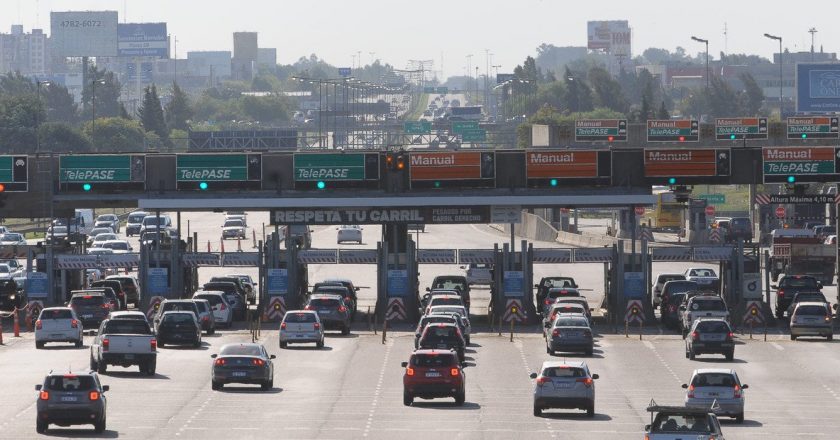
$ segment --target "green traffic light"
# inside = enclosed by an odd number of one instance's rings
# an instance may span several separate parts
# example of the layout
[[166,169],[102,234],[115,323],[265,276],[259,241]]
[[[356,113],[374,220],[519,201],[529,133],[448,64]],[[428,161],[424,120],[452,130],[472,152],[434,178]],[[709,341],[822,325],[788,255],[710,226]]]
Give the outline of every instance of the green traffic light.
[[318,181],[316,185],[319,190],[321,190],[325,189],[326,185],[324,181]]
[[807,138],[807,134],[806,133],[802,133],[801,137],[802,139],[806,139]]
[[790,183],[795,183],[795,176],[788,176],[787,178],[787,182]]
[[87,183],[85,183],[84,185],[83,183],[82,189],[85,191],[90,191],[92,188],[91,184]]
[[676,178],[672,178],[674,177],[668,179],[669,186],[670,185],[672,185],[676,184]]
[[435,181],[434,183],[434,187],[436,188],[440,188],[441,184],[439,181]]
[[730,137],[731,140],[735,140],[736,139],[736,135],[735,134],[731,134]]
[[208,189],[208,185],[207,182],[200,182],[199,185],[199,189],[203,190],[207,190]]
[[550,180],[550,184],[552,187],[556,187],[558,184],[558,180],[556,179],[552,179]]

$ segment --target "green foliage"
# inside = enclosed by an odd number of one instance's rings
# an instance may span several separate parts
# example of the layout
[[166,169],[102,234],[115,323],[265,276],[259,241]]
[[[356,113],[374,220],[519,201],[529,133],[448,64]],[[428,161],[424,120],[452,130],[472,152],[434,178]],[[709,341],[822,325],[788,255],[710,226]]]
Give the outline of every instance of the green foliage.
[[94,96],[95,89],[95,107],[96,117],[114,117],[119,116],[119,100],[121,88],[121,84],[117,79],[113,72],[108,72],[103,70],[99,70],[94,66],[90,66],[87,78],[88,80],[84,85],[82,93],[82,100],[84,108],[84,119],[89,120],[93,112]]
[[36,94],[36,84],[28,77],[21,75],[20,72],[10,72],[0,76],[0,94],[10,96],[19,96]]
[[140,152],[150,149],[160,149],[163,144],[159,136],[153,133],[144,131],[142,127],[138,121],[115,118],[96,118],[95,136],[91,136],[92,130],[92,121],[84,124],[84,134],[90,139],[93,146],[92,151],[97,152]]
[[38,123],[44,121],[45,113],[42,103],[38,101],[36,96],[30,95],[0,95],[0,146],[4,151],[21,153],[34,151],[36,145],[35,128]]
[[166,104],[166,121],[170,129],[186,131],[189,130],[188,121],[192,119],[193,115],[193,111],[190,106],[189,99],[186,93],[179,87],[177,83],[173,83],[171,100]]
[[65,122],[71,124],[75,124],[78,120],[78,107],[73,98],[66,87],[56,84],[50,84],[50,86],[41,86],[41,94],[46,105],[46,120]]
[[145,131],[152,132],[162,139],[167,139],[169,130],[166,124],[162,107],[157,92],[156,86],[152,85],[145,88],[142,105],[138,110],[138,115],[142,126]]
[[758,84],[754,77],[749,72],[744,72],[739,77],[744,86],[744,93],[740,95],[740,101],[744,114],[749,116],[758,115],[760,111],[765,98],[763,90]]
[[65,123],[59,122],[49,122],[39,126],[40,152],[89,152],[91,149],[90,139],[79,130]]
[[246,96],[242,98],[242,110],[251,120],[265,124],[285,122],[289,120],[289,115],[290,105],[285,97],[276,95],[262,97]]
[[598,107],[605,107],[620,113],[626,113],[628,109],[628,102],[618,81],[613,78],[606,69],[599,67],[595,67],[589,70],[588,79],[592,89],[594,101],[594,105]]
[[657,116],[657,119],[664,120],[670,119],[670,115],[665,105],[665,101],[662,101],[656,116]]
[[566,68],[564,78],[566,89],[566,94],[564,98],[564,107],[574,113],[589,111],[593,109],[593,105],[592,92],[583,78],[575,77],[568,68]]

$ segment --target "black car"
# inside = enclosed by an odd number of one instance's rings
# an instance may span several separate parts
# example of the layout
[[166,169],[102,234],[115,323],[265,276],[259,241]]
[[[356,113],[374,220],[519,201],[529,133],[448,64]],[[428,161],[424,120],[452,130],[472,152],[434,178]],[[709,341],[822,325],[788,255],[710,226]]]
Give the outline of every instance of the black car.
[[[318,283],[313,286],[313,293],[319,293],[320,290],[329,286],[344,286],[347,290],[347,294],[345,297],[345,302],[351,309],[351,318],[354,319],[356,314],[358,301],[357,294],[359,288],[354,286],[354,284],[348,279],[340,279],[328,279]],[[325,292],[329,294],[333,292]]]
[[777,319],[782,319],[796,294],[801,291],[821,291],[823,285],[815,277],[808,275],[783,275],[776,286],[770,286],[777,289],[775,312]]
[[102,321],[107,318],[111,310],[111,307],[108,300],[102,292],[90,292],[73,295],[70,300],[68,306],[73,309],[77,316],[82,322],[84,328],[98,328]]
[[122,276],[114,275],[106,278],[106,281],[116,280],[116,281],[120,282],[122,290],[125,292],[125,299],[124,303],[132,303],[136,308],[139,304],[140,300],[140,288],[136,278],[132,276]]
[[418,342],[419,349],[451,349],[456,351],[460,362],[465,362],[465,341],[462,332],[456,324],[438,323],[439,324],[427,325],[422,334]]
[[104,280],[98,280],[91,283],[90,286],[92,288],[105,287],[110,287],[114,292],[118,298],[120,302],[121,306],[120,310],[127,310],[127,302],[128,300],[125,291],[122,286],[122,283],[118,280],[112,280],[106,279]]
[[331,294],[312,294],[305,307],[306,310],[312,310],[317,313],[321,322],[325,329],[337,329],[341,330],[342,335],[348,335],[350,332],[351,314],[350,310],[346,305],[342,296]]
[[430,288],[427,288],[427,291],[438,290],[458,290],[463,301],[464,306],[469,312],[470,306],[470,287],[465,276],[455,275],[442,275],[435,277]]
[[42,383],[34,387],[38,391],[36,425],[36,432],[42,434],[46,432],[50,424],[64,426],[92,424],[96,433],[103,433],[106,428],[106,418],[107,400],[104,394],[110,388],[106,385],[101,385],[97,373],[93,372],[85,373],[49,373]]
[[701,319],[695,320],[685,340],[686,348],[685,352],[686,358],[694,360],[697,354],[723,354],[729,362],[734,359],[734,336],[731,328],[725,319],[717,318]]
[[110,307],[110,311],[118,311],[122,310],[121,305],[119,298],[111,287],[97,287],[83,290],[77,290],[71,291],[71,295],[90,293],[99,293],[103,294],[106,298],[108,302]]
[[544,304],[545,298],[550,288],[567,288],[576,289],[578,286],[573,277],[557,276],[553,276],[551,277],[543,277],[538,284],[535,284],[536,292],[536,299],[538,305]]
[[667,281],[663,286],[661,292],[660,313],[661,321],[664,326],[671,328],[676,328],[679,323],[679,308],[685,298],[685,292],[694,291],[699,290],[699,285],[696,281],[680,280]]
[[259,384],[262,390],[269,390],[273,388],[273,380],[274,372],[272,359],[276,359],[276,355],[268,355],[265,349],[261,344],[250,343],[226,344],[221,348],[220,353],[211,355],[214,360],[211,369],[211,388],[218,391],[227,383]]
[[4,280],[0,280],[0,310],[5,310],[10,311],[16,308],[23,308],[26,304],[25,297],[19,289],[17,283],[11,279]]
[[228,282],[232,283],[236,285],[237,293],[241,295],[244,298],[249,298],[249,293],[250,291],[241,278],[234,276],[215,276],[210,279],[210,282]]
[[163,314],[156,328],[157,345],[162,348],[167,344],[190,344],[194,347],[200,347],[201,343],[201,327],[197,320],[196,316],[191,312],[183,311],[170,311]]
[[741,239],[748,243],[751,243],[753,238],[753,230],[752,223],[749,217],[734,217],[730,219],[729,233],[726,237],[727,242],[734,242]]
[[195,302],[191,300],[177,300],[165,299],[160,305],[153,319],[152,326],[156,330],[165,312],[174,311],[187,311],[193,313],[197,321],[199,318],[199,311]]

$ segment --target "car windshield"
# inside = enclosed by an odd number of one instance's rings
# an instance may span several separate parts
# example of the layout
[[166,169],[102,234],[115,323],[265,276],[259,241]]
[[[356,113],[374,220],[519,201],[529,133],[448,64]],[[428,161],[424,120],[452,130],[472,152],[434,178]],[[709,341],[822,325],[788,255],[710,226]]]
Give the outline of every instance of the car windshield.
[[146,215],[147,214],[133,214],[128,216],[128,218],[127,222],[132,223],[140,223]]
[[795,314],[798,316],[804,315],[821,316],[826,316],[826,309],[824,306],[810,305],[800,305],[796,310]]
[[453,313],[458,314],[462,316],[466,315],[465,311],[463,307],[454,307],[440,306],[436,306],[431,309],[431,313],[435,314],[442,313]]
[[[154,216],[147,216],[142,219],[142,224],[146,226],[154,226],[158,225],[158,217]],[[160,217],[161,224],[165,224],[166,221],[165,217]]]
[[72,314],[71,310],[67,309],[44,309],[38,319],[42,320],[51,319],[72,319]]
[[242,220],[234,219],[229,220],[225,221],[224,226],[225,227],[240,227],[244,226]]
[[162,309],[165,311],[190,311],[190,312],[194,311],[194,302],[190,301],[191,302],[165,302]]
[[734,387],[736,384],[734,376],[730,374],[720,373],[705,373],[696,375],[690,384],[695,387]]
[[232,345],[224,346],[221,351],[219,355],[226,356],[234,356],[238,355],[247,356],[261,356],[261,351],[258,345],[249,345],[242,344],[240,345]]
[[49,229],[55,234],[66,233],[67,231],[67,227],[65,226],[54,226]]
[[22,236],[20,234],[16,233],[7,233],[0,235],[0,241],[20,241],[22,240]]
[[200,313],[205,313],[209,312],[209,309],[208,304],[202,301],[195,301],[196,306]]
[[724,301],[717,299],[694,299],[690,308],[693,311],[727,311]]
[[141,320],[135,320],[124,319],[120,320],[109,320],[105,328],[103,333],[108,334],[151,334],[151,330],[146,322]]
[[10,273],[10,267],[7,265],[0,265],[0,273]]
[[212,306],[214,306],[223,302],[223,301],[220,295],[211,295],[206,294],[202,295],[195,295],[194,298],[207,300]]
[[437,305],[458,305],[462,304],[460,297],[445,297],[437,296],[430,299],[430,304]]
[[546,281],[545,286],[551,288],[561,288],[574,287],[573,281],[569,278],[557,278],[555,279],[551,279]]
[[713,270],[709,269],[692,269],[689,274],[690,276],[709,277],[715,277],[717,276],[715,272]]
[[700,321],[697,325],[697,330],[701,332],[708,333],[728,333],[730,330],[728,324],[722,321]]
[[457,364],[455,363],[453,354],[439,354],[436,353],[432,354],[417,354],[411,357],[411,365],[419,367],[444,367]]
[[60,376],[57,375],[48,377],[46,387],[48,390],[57,391],[86,391],[95,388],[95,382],[92,376],[85,375],[79,376],[69,374]]
[[749,219],[743,218],[736,218],[731,220],[731,225],[734,227],[744,228],[745,227],[749,227],[750,223]]
[[442,341],[448,340],[450,338],[455,336],[456,332],[456,328],[451,326],[440,326],[437,325],[433,326],[428,326],[424,337],[427,342]]
[[669,433],[674,432],[685,433],[689,432],[704,433],[708,433],[709,431],[707,416],[693,415],[660,415],[656,419],[652,427],[652,432],[660,432]]
[[683,280],[685,279],[684,275],[680,275],[674,274],[672,275],[660,275],[657,280],[658,285],[659,284],[663,284],[669,281],[678,280]]
[[578,318],[559,318],[555,323],[555,327],[588,327],[588,323],[586,319]]
[[436,289],[447,289],[451,290],[460,289],[464,291],[466,284],[462,279],[448,279],[440,278],[435,281],[433,288]]
[[580,368],[564,366],[558,367],[549,367],[544,369],[541,376],[553,378],[577,378],[586,377],[586,373],[584,369]]
[[314,323],[317,319],[315,313],[288,313],[285,318],[285,322],[290,323]]
[[780,287],[794,287],[817,288],[817,282],[815,278],[809,277],[785,277],[780,284]]
[[115,239],[117,238],[116,234],[110,233],[99,233],[101,234],[97,234],[94,238],[94,242],[104,242]]
[[441,323],[456,324],[456,320],[450,315],[433,315],[422,318],[419,324],[419,328],[424,329],[427,325],[432,324]]
[[809,293],[807,294],[798,294],[795,298],[794,302],[826,302],[824,295],[820,293]]
[[322,285],[315,288],[315,292],[322,293],[334,293],[339,294],[343,296],[348,293],[348,289],[342,286],[334,285]]

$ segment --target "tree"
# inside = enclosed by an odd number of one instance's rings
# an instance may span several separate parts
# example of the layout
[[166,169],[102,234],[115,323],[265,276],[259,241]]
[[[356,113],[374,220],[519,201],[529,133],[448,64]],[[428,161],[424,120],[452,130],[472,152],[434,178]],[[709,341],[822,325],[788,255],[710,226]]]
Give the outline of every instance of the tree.
[[119,115],[119,102],[121,86],[113,72],[109,72],[102,70],[98,70],[95,66],[91,66],[88,75],[88,81],[83,85],[82,98],[82,102],[84,106],[84,119],[90,119],[93,109],[93,93],[95,88],[95,95],[96,117],[115,117]]
[[95,136],[91,136],[92,126],[91,122],[85,123],[83,132],[90,139],[93,146],[92,150],[98,152],[140,152],[150,149],[160,149],[163,145],[161,139],[155,133],[144,131],[138,121],[116,118],[97,118]]
[[618,112],[626,113],[628,105],[627,101],[621,89],[621,85],[604,69],[600,67],[596,67],[589,70],[588,76],[589,84],[591,85],[594,96],[594,102],[595,106],[608,108]]
[[0,77],[0,92],[5,95],[16,96],[36,94],[36,87],[34,82],[28,77],[21,75],[20,72],[10,72]]
[[745,115],[752,116],[758,115],[760,111],[765,98],[762,88],[758,84],[754,77],[748,72],[744,72],[739,77],[744,86],[744,91],[742,95],[741,104]]
[[46,105],[46,120],[51,121],[66,122],[64,123],[75,124],[78,120],[78,107],[73,97],[65,86],[54,84],[47,86],[41,86],[41,93]]
[[284,122],[289,120],[289,105],[285,97],[272,95],[263,97],[245,96],[242,100],[242,109],[252,120],[267,124],[279,122]]
[[186,131],[189,130],[188,122],[193,116],[193,112],[190,106],[187,94],[179,87],[177,83],[173,83],[172,94],[171,100],[166,104],[166,121],[170,129],[174,129]]
[[144,130],[154,133],[162,139],[167,139],[169,131],[165,121],[164,115],[155,84],[145,88],[143,100],[142,104],[138,111],[140,122]]
[[565,106],[571,112],[581,112],[593,110],[592,95],[592,91],[581,77],[574,77],[570,70],[566,67],[564,77],[566,88],[566,94],[564,100]]
[[638,117],[638,122],[644,122],[650,118],[651,114],[651,110],[649,102],[646,96],[643,95]]
[[723,80],[720,76],[715,75],[710,78],[710,86],[707,91],[708,95],[708,105],[709,103],[708,113],[714,117],[730,117],[739,116],[741,111],[739,104],[738,96],[733,88]]
[[665,101],[661,101],[661,104],[657,113],[657,119],[665,120],[670,119],[670,115],[665,105]]
[[0,95],[0,147],[3,151],[25,153],[33,151],[37,143],[35,136],[35,127],[46,118],[43,104],[33,94],[28,95],[14,95],[10,96]]
[[65,123],[59,122],[49,122],[40,126],[39,130],[40,148],[42,152],[89,152],[91,149],[90,139],[79,130]]

